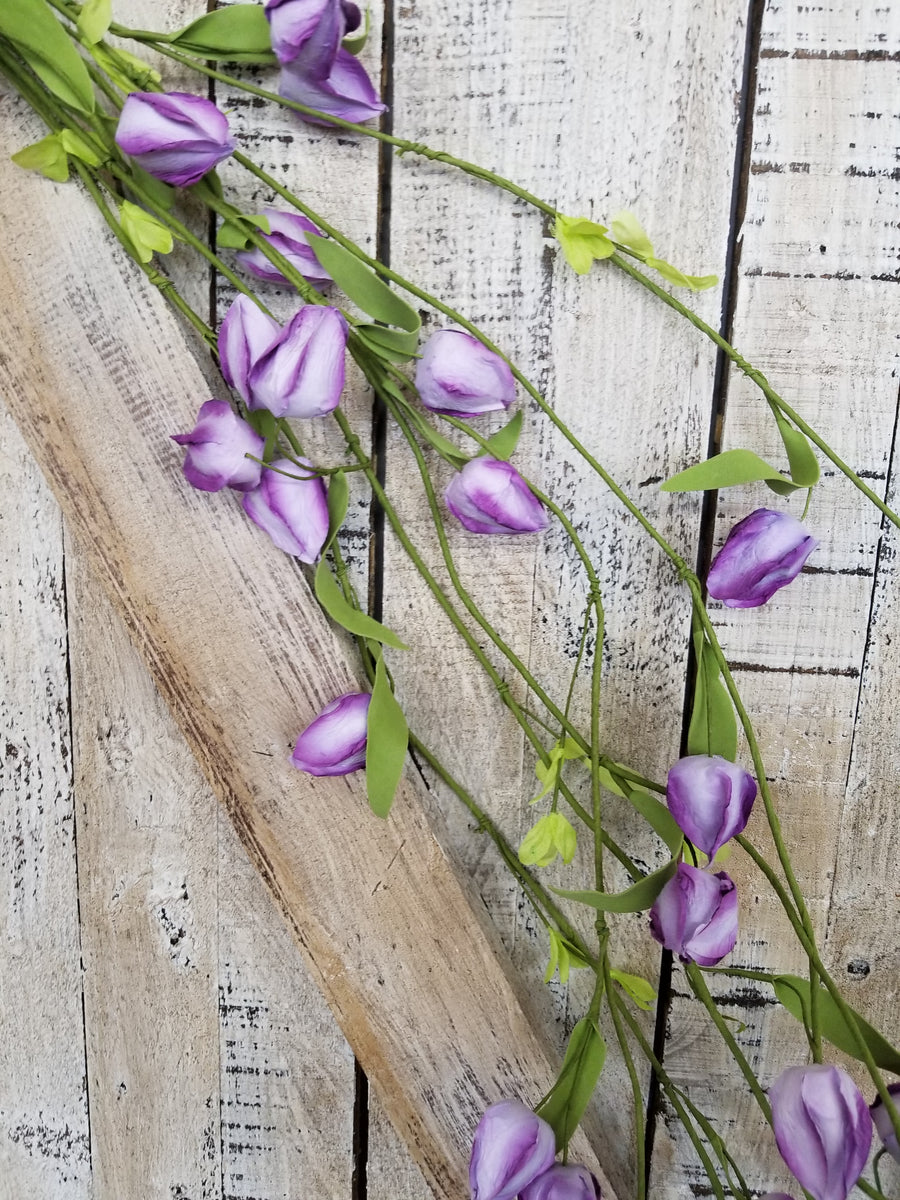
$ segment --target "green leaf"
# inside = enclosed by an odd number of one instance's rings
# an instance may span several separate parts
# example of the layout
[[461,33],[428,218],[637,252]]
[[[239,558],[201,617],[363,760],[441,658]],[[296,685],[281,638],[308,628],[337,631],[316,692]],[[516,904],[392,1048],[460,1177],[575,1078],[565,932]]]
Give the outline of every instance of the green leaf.
[[524,837],[518,852],[519,859],[524,865],[547,866],[559,855],[567,865],[571,862],[575,854],[577,843],[575,830],[565,816],[557,812],[552,812],[540,818]]
[[383,336],[402,331],[413,340],[409,354],[414,353],[422,320],[418,313],[367,266],[351,252],[336,242],[310,233],[305,236],[318,260],[342,291],[361,309],[376,321],[397,329],[382,329],[377,326],[362,326],[370,340],[377,340],[376,333]]
[[629,789],[625,797],[635,809],[648,823],[663,841],[674,857],[677,857],[683,844],[684,837],[673,816],[662,802],[649,794],[638,789]]
[[544,982],[549,983],[558,968],[560,981],[564,985],[568,982],[570,969],[588,968],[592,965],[569,941],[555,930],[548,928],[548,932],[550,943],[550,953],[548,967],[544,977]]
[[814,486],[820,478],[820,469],[818,460],[807,439],[801,431],[790,424],[776,408],[775,417],[781,438],[787,454],[790,467],[791,480],[798,486],[806,488]]
[[645,1011],[653,1011],[657,998],[657,993],[649,981],[640,976],[626,973],[610,967],[610,975],[623,989],[639,1007]]
[[60,23],[43,0],[3,0],[0,4],[0,33],[14,43],[17,50],[51,92],[65,103],[87,115],[95,110],[95,96],[86,65]]
[[694,642],[697,665],[693,705],[687,739],[687,751],[689,755],[720,755],[733,763],[737,757],[737,721],[732,701],[722,680],[719,667],[711,647],[702,629],[695,624]]
[[648,236],[638,220],[632,213],[623,210],[615,215],[611,221],[610,231],[614,240],[626,246],[634,252],[638,257],[647,260],[653,253],[653,247]]
[[85,0],[77,19],[77,28],[81,37],[88,45],[92,45],[103,39],[107,32],[112,18],[111,0]]
[[209,59],[232,62],[276,64],[277,60],[272,50],[270,30],[263,6],[254,4],[236,4],[206,14],[168,38],[170,44],[182,51]]
[[576,891],[552,888],[555,893],[563,897],[586,905],[598,911],[624,913],[642,911],[650,908],[664,886],[674,874],[677,866],[677,862],[674,858],[662,868],[644,877],[620,893],[604,893],[596,891]]
[[242,250],[248,248],[250,233],[246,226],[251,226],[265,233],[271,233],[271,226],[268,218],[261,215],[244,215],[225,220],[217,232],[216,240],[218,247]]
[[11,156],[11,160],[18,166],[27,170],[33,170],[57,182],[67,182],[69,175],[68,159],[59,134],[50,134],[35,143],[25,147]]
[[371,15],[370,10],[367,6],[365,13],[364,24],[362,32],[357,32],[344,38],[341,44],[343,49],[354,55],[360,54],[364,48],[368,39],[370,31]]
[[408,746],[408,726],[403,712],[392,691],[382,656],[378,654],[375,681],[367,717],[366,784],[369,803],[375,815],[387,818],[402,773]]
[[155,217],[128,201],[123,201],[120,208],[120,220],[122,228],[133,245],[140,263],[150,262],[154,252],[170,253],[174,245],[172,232]]
[[355,332],[363,343],[379,357],[398,363],[406,362],[415,357],[418,347],[419,333],[388,328],[380,325],[362,323],[355,326]]
[[485,452],[496,459],[508,460],[516,449],[523,425],[523,414],[520,409],[507,424],[487,439]]
[[409,649],[393,632],[369,615],[355,608],[346,600],[341,589],[324,558],[320,558],[314,577],[314,590],[319,603],[329,616],[339,625],[355,635],[368,638],[397,649]]
[[575,1026],[570,1037],[560,1073],[551,1090],[535,1111],[550,1124],[555,1133],[557,1152],[563,1151],[573,1135],[593,1094],[604,1065],[606,1054],[606,1044],[595,1022],[584,1017]]
[[647,265],[655,269],[669,282],[675,286],[686,287],[695,292],[714,287],[718,282],[718,276],[710,275],[699,277],[685,274],[664,260],[651,257],[646,259]]
[[661,490],[665,492],[684,492],[698,490],[712,490],[764,480],[776,480],[793,488],[791,481],[750,450],[735,448],[714,456],[677,474],[662,484]]
[[579,274],[587,274],[594,260],[609,258],[615,251],[615,244],[606,236],[607,228],[585,218],[572,218],[559,215],[556,219],[554,227],[554,235],[559,242],[570,265]]
[[327,537],[320,553],[322,558],[331,547],[345,519],[349,504],[349,485],[344,470],[339,470],[332,475],[329,482],[327,494],[327,503],[329,515],[329,528]]
[[67,128],[60,131],[59,136],[60,142],[67,153],[91,166],[100,166],[101,159],[91,145],[76,131]]
[[[819,986],[818,1009],[823,1036],[839,1049],[857,1059],[861,1059],[856,1040],[829,992]],[[810,1002],[810,981],[801,977],[784,974],[776,977],[772,982],[779,1002],[798,1020],[809,1022]],[[877,1065],[896,1074],[900,1074],[900,1053],[873,1027],[851,1008],[863,1038]]]
[[101,68],[118,87],[127,92],[147,89],[152,85],[161,84],[161,75],[149,64],[126,50],[117,48],[115,57],[102,45],[98,44],[89,47],[90,54]]

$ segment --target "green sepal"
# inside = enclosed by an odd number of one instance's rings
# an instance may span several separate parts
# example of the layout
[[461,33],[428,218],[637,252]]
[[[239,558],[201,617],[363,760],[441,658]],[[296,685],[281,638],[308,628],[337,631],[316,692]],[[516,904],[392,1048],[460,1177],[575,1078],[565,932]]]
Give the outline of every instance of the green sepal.
[[11,41],[21,56],[53,94],[66,104],[85,114],[93,114],[96,105],[93,87],[85,64],[60,22],[43,0],[3,0],[0,4],[0,34]]
[[364,48],[367,42],[370,33],[371,15],[370,9],[367,7],[365,11],[364,22],[363,28],[361,32],[357,32],[344,38],[341,44],[342,48],[355,56],[360,54]]
[[372,617],[351,605],[346,599],[339,585],[324,558],[320,558],[314,577],[314,590],[319,603],[326,612],[337,624],[355,635],[371,639],[397,649],[409,649],[391,630]]
[[578,1022],[572,1030],[559,1076],[548,1094],[535,1110],[555,1131],[557,1153],[564,1151],[576,1129],[592,1096],[604,1066],[606,1055],[606,1044],[595,1021],[585,1017]]
[[168,43],[181,51],[207,59],[222,61],[276,65],[277,59],[272,49],[270,29],[263,6],[255,4],[236,4],[203,15],[183,29],[168,37]]
[[[818,1013],[821,1030],[824,1037],[839,1049],[862,1062],[862,1057],[853,1034],[829,992],[820,985],[818,997]],[[809,1026],[810,1020],[810,985],[808,979],[783,973],[772,980],[777,999],[794,1017]],[[873,1027],[851,1008],[861,1035],[877,1065],[896,1074],[900,1074],[900,1053]]]
[[369,804],[375,814],[383,819],[388,816],[402,773],[408,747],[408,726],[402,710],[393,693],[379,646],[375,647],[376,671],[367,720],[366,768],[366,785]]
[[623,210],[614,215],[610,223],[610,233],[615,241],[627,247],[640,259],[646,260],[653,255],[653,247],[646,232],[635,216],[630,212]]
[[165,254],[171,252],[174,244],[172,232],[155,217],[136,205],[126,200],[121,203],[119,214],[122,228],[131,242],[141,263],[148,263],[156,252]]
[[11,155],[11,161],[23,169],[36,171],[44,176],[57,182],[67,182],[69,175],[68,156],[58,133],[53,133]]
[[564,815],[557,812],[551,812],[540,818],[525,835],[518,850],[518,856],[521,864],[542,867],[550,865],[559,854],[565,864],[571,863],[577,848],[576,831]]
[[559,241],[569,265],[579,274],[588,273],[594,260],[609,258],[615,251],[615,246],[612,240],[606,236],[607,228],[585,218],[572,218],[558,215],[554,225],[554,236]]
[[85,0],[82,6],[77,19],[77,30],[84,43],[90,46],[102,40],[108,31],[112,17],[112,5],[111,0]]
[[561,984],[567,984],[571,968],[588,968],[592,965],[568,940],[552,928],[548,928],[550,947],[548,966],[544,978],[544,983],[549,983],[558,969]]
[[615,968],[610,968],[610,975],[623,989],[630,998],[644,1011],[652,1011],[658,998],[657,992],[647,979],[641,976],[626,973]]
[[524,419],[522,410],[518,410],[507,424],[487,439],[484,452],[496,459],[507,461],[515,451],[521,434]]
[[718,276],[714,275],[698,276],[687,275],[664,260],[650,257],[645,260],[648,266],[657,270],[667,281],[675,286],[689,288],[693,293],[716,286],[718,282]]
[[101,159],[94,149],[83,136],[74,130],[67,128],[60,131],[59,135],[60,141],[66,153],[76,158],[90,166],[100,166]]
[[662,868],[644,877],[620,893],[606,893],[590,890],[568,890],[552,888],[555,893],[563,897],[588,906],[598,911],[623,913],[643,911],[649,909],[665,885],[675,873],[677,866],[677,860],[673,859]]
[[663,492],[685,492],[699,490],[713,490],[760,481],[777,481],[792,491],[798,486],[752,451],[736,448],[714,456],[675,475],[660,486]]
[[268,218],[261,215],[243,215],[230,218],[223,222],[217,231],[216,240],[217,247],[240,250],[246,249],[250,244],[250,232],[246,226],[250,226],[268,235],[271,231],[271,226]]
[[687,737],[687,755],[720,755],[732,762],[736,760],[738,743],[737,722],[733,703],[722,679],[719,666],[699,619],[692,617],[696,670],[693,704]]

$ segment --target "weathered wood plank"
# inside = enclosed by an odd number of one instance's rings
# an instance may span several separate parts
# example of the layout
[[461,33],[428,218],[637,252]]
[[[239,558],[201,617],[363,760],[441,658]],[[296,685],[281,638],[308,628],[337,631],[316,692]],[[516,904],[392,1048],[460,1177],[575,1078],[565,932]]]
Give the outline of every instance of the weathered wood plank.
[[48,1200],[87,1200],[92,1195],[75,854],[67,668],[66,604],[61,523],[57,507],[11,419],[3,411],[0,423],[0,726],[4,738],[0,782],[0,1041],[0,1195],[39,1196]]
[[[882,495],[896,421],[895,230],[896,187],[888,182],[897,142],[896,118],[887,115],[896,77],[890,61],[900,48],[900,7],[890,5],[864,11],[857,6],[771,6],[763,26],[734,341],[786,397]],[[896,770],[874,747],[893,709],[887,677],[897,664],[882,621],[867,656],[867,627],[874,594],[879,615],[889,614],[893,569],[888,540],[879,552],[880,514],[829,467],[813,499],[807,524],[823,543],[801,578],[759,610],[733,611],[714,605],[713,616],[758,729],[792,857],[821,936],[832,911],[830,963],[851,999],[895,1032],[896,932],[895,872],[876,854],[870,868],[873,822]],[[703,1017],[689,1005],[676,1006],[666,1061],[699,1099],[715,1098],[721,1132],[735,1140],[760,1189],[789,1185],[770,1136],[723,1051],[713,1049]],[[796,1023],[771,1008],[771,994],[725,984],[715,992],[733,997],[733,1013],[748,1025],[738,1038],[766,1086],[786,1067],[806,1060],[806,1044]],[[803,969],[791,935],[765,883],[736,855],[728,867],[741,887],[744,932],[733,960],[737,966]],[[751,446],[778,462],[785,460],[764,403],[745,380],[732,378],[726,422],[726,445]],[[721,494],[717,518],[717,545],[735,519],[756,507],[785,505],[760,486]],[[895,845],[897,823],[884,811],[884,849]],[[872,967],[863,987],[855,981],[854,963],[863,956]],[[679,1160],[672,1163],[674,1177],[690,1185],[694,1177]],[[761,813],[755,813],[750,834],[766,846]],[[868,920],[877,893],[882,899],[878,923]],[[793,500],[788,509],[799,516],[803,500]],[[858,872],[872,876],[863,891]],[[860,691],[863,669],[871,686]]]
[[[1,267],[7,288],[14,278],[20,304],[4,316],[2,378],[18,380],[11,402],[81,538],[248,849],[305,951],[316,978],[438,1196],[456,1192],[474,1115],[490,1094],[509,1090],[514,1079],[548,1081],[552,1070],[541,1043],[523,1015],[506,967],[407,785],[403,785],[390,822],[380,824],[367,815],[358,780],[301,779],[286,763],[292,736],[327,700],[356,684],[321,617],[306,598],[303,577],[285,557],[262,544],[226,501],[196,496],[183,487],[167,432],[184,426],[202,384],[168,314],[134,271],[97,255],[107,239],[87,200],[48,181],[4,173],[0,203],[12,234],[24,211],[56,232],[38,273],[30,273],[25,236],[12,236]],[[97,285],[87,298],[80,282],[89,269]]]
[[[689,269],[716,270],[725,258],[743,39],[743,3],[676,5],[659,21],[648,11],[623,17],[614,6],[458,2],[444,6],[439,30],[423,6],[401,5],[396,25],[395,130],[499,171],[570,213],[604,221],[624,206],[636,212],[665,252]],[[659,304],[606,266],[577,279],[548,240],[543,218],[487,187],[409,157],[394,165],[390,254],[395,268],[461,309],[522,365],[581,439],[689,558],[695,551],[699,505],[676,506],[658,497],[654,484],[674,470],[686,446],[697,457],[704,450],[715,359]],[[660,778],[679,751],[689,610],[674,574],[583,462],[520,395],[528,419],[515,463],[565,508],[597,565],[607,617],[606,669],[601,708],[604,751]],[[537,816],[526,802],[540,790],[517,728],[453,638],[397,547],[388,543],[385,613],[422,651],[397,665],[404,705],[416,726],[516,843]],[[587,593],[584,573],[558,527],[538,538],[486,538],[462,532],[450,518],[450,533],[461,576],[494,624],[562,706],[575,660]],[[471,821],[437,785],[455,837],[515,959],[532,982],[535,999],[545,1003],[546,938],[485,839],[471,838]],[[596,1106],[616,1185],[627,1195],[634,1187],[631,1090],[617,1052],[612,1048]],[[404,496],[403,517],[436,558],[411,459],[395,437],[389,445],[388,479]],[[659,953],[640,917],[613,921],[617,965],[656,978]],[[576,973],[568,990],[553,986],[550,1020],[559,1046],[589,1001],[587,973]],[[635,831],[632,815],[607,798],[609,828],[644,863],[660,852],[654,839]],[[589,683],[583,671],[572,710],[582,729],[589,726]],[[552,883],[590,878],[586,853],[570,871],[545,873]],[[698,299],[701,311],[716,323],[720,297],[714,292]],[[584,772],[571,777],[584,801]],[[685,161],[704,163],[702,172],[685,171]]]

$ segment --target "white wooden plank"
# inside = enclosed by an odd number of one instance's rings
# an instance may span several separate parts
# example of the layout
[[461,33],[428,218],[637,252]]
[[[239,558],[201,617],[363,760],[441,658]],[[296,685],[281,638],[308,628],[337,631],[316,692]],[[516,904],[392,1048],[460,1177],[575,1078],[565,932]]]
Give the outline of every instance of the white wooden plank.
[[47,1200],[88,1200],[91,1182],[72,790],[62,529],[58,509],[5,409],[0,422],[0,726],[4,732],[0,783],[0,1042],[0,1195],[6,1200],[35,1195]]
[[[736,343],[786,398],[882,494],[896,418],[896,334],[891,314],[894,301],[896,188],[885,174],[897,141],[896,117],[887,115],[895,81],[891,61],[900,46],[900,9],[893,5],[863,11],[857,6],[772,6],[764,19],[735,334]],[[758,731],[794,863],[821,936],[832,905],[836,934],[828,957],[838,979],[850,985],[847,995],[877,1016],[892,1018],[896,974],[894,904],[895,879],[877,866],[865,903],[850,866],[867,860],[872,818],[891,770],[882,758],[870,791],[867,784],[873,737],[892,708],[889,695],[867,690],[867,714],[857,713],[881,521],[878,512],[829,467],[814,497],[807,524],[823,543],[801,578],[759,610],[733,611],[715,605],[713,615]],[[749,1181],[762,1189],[789,1185],[770,1136],[723,1051],[715,1049],[696,1006],[676,1005],[667,1062],[699,1098],[716,1098],[722,1133],[734,1132],[752,1176]],[[732,962],[753,967],[803,969],[802,959],[767,887],[737,854],[729,867],[741,889],[744,932]],[[798,1026],[771,1008],[769,993],[722,985],[747,1029],[738,1038],[765,1086],[785,1067],[806,1060],[806,1046]],[[764,403],[746,381],[732,379],[725,444],[747,446],[783,462]],[[758,506],[783,507],[783,502],[758,486],[719,495],[717,545],[735,519]],[[876,967],[862,992],[854,981],[853,967],[867,941]],[[890,556],[883,553],[878,587],[886,612],[892,581]],[[880,933],[865,918],[878,891],[882,898]],[[884,680],[891,650],[882,638],[879,654],[886,656],[870,678]],[[749,832],[765,846],[762,816],[757,811]],[[856,722],[862,732],[857,766],[850,761]],[[671,1168],[685,1185],[695,1178],[678,1159]],[[889,844],[896,834],[892,821],[883,833]]]
[[[646,224],[661,248],[689,269],[716,270],[724,263],[743,42],[743,4],[678,4],[662,20],[605,6],[460,2],[445,6],[437,33],[429,14],[411,5],[398,10],[395,130],[496,169],[569,212],[603,219],[628,206]],[[524,366],[571,426],[689,558],[694,552],[698,506],[661,502],[653,485],[672,471],[686,447],[699,456],[705,443],[714,360],[663,307],[606,267],[577,280],[547,242],[543,218],[485,187],[409,157],[394,165],[391,258],[398,271],[423,283],[477,322]],[[607,667],[602,704],[603,749],[658,778],[677,755],[689,610],[673,574],[562,440],[532,414],[515,461],[567,509],[599,567],[607,615]],[[431,608],[400,552],[392,545],[387,568],[388,617],[419,647],[427,630],[430,649],[397,666],[404,704],[417,725],[515,842],[535,818],[526,801],[536,793],[532,760],[511,722]],[[463,578],[526,663],[563,701],[575,654],[587,588],[579,566],[554,530],[542,538],[488,539],[459,532],[450,530]],[[485,839],[472,839],[469,821],[447,796],[443,801],[465,860],[516,958],[541,996],[547,945]],[[614,1177],[625,1194],[633,1188],[630,1089],[612,1051],[597,1106]],[[615,921],[614,952],[620,966],[656,976],[657,951],[640,920]],[[583,976],[565,993],[554,987],[557,1045],[588,1005]],[[608,801],[610,828],[646,863],[657,853],[652,839],[635,834],[632,820]],[[434,553],[416,489],[409,483],[403,516]],[[389,455],[389,482],[399,487],[414,469],[395,438]],[[586,728],[589,708],[585,680],[573,710]],[[700,311],[716,322],[718,294],[698,299]],[[522,1080],[524,1098],[538,1098]],[[702,173],[684,166],[703,161]]]

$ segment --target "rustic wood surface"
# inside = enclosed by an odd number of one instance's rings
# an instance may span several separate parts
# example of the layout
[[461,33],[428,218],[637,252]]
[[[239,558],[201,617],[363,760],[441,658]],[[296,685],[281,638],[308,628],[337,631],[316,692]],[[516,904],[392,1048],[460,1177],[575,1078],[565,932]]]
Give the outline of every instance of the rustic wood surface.
[[[384,830],[364,817],[355,788],[300,784],[283,765],[292,734],[347,673],[333,666],[312,680],[281,659],[275,673],[291,699],[237,693],[242,734],[229,734],[227,779],[206,750],[170,716],[74,539],[104,515],[81,506],[77,527],[65,525],[12,421],[0,440],[0,658],[4,735],[0,910],[0,1198],[424,1200],[432,1192],[360,1071],[318,988],[322,987],[439,1197],[466,1195],[460,1163],[482,1090],[502,1087],[477,1040],[514,1003],[474,1005],[457,977],[434,1007],[410,1001],[411,932],[438,903],[393,881],[376,912],[354,913],[346,895],[325,925],[295,929],[316,964],[310,969],[213,793],[229,786],[240,820],[272,822],[273,881],[286,908],[307,868],[301,840],[322,835],[307,807],[339,805],[315,863],[369,891],[406,837],[399,865],[410,885],[426,862],[474,920],[441,853],[409,854],[414,836],[432,846],[413,799]],[[623,206],[637,212],[661,250],[686,269],[733,271],[720,289],[689,301],[713,324],[732,323],[735,343],[879,491],[890,492],[896,418],[897,102],[900,8],[699,2],[627,14],[619,5],[455,1],[442,7],[375,5],[367,68],[389,82],[395,131],[498,169],[568,211],[604,219]],[[607,269],[576,280],[553,248],[541,219],[510,198],[411,157],[386,161],[368,139],[330,135],[220,92],[248,151],[349,233],[477,321],[516,357],[605,464],[689,558],[720,542],[735,517],[772,499],[762,486],[727,494],[704,521],[697,497],[661,497],[655,484],[705,451],[710,435],[781,458],[762,401],[744,380],[718,376],[712,348],[657,302]],[[898,970],[895,564],[894,539],[843,477],[827,471],[808,518],[823,545],[799,581],[761,610],[713,613],[762,741],[791,848],[832,966],[853,1003],[896,1039]],[[294,641],[234,607],[238,582],[303,597],[305,583],[222,503],[186,494],[164,435],[188,424],[203,384],[155,297],[138,297],[154,320],[149,369],[168,381],[118,451],[79,443],[88,469],[147,499],[140,539],[110,549],[137,640],[172,662],[203,660],[191,694],[199,712],[235,699],[214,664],[214,646],[249,641],[255,671],[307,637],[308,611],[285,613]],[[528,415],[520,456],[526,470],[566,507],[599,563],[607,615],[604,749],[659,778],[679,751],[688,629],[688,604],[671,571],[535,413]],[[126,359],[109,301],[124,276],[69,188],[3,168],[6,294],[18,297],[2,318],[4,394],[48,462],[57,452],[69,486],[81,476],[25,389],[38,375],[23,347],[35,213],[52,213],[50,246],[70,291],[36,287],[46,325],[35,325],[53,404]],[[379,588],[386,618],[416,649],[392,665],[409,718],[516,841],[532,820],[533,758],[389,538]],[[542,539],[459,541],[459,569],[492,620],[551,691],[565,695],[584,604],[584,582],[553,532]],[[427,779],[435,809],[513,961],[528,1014],[541,1029],[504,1074],[509,1089],[534,1102],[547,1086],[542,1038],[555,1056],[587,1001],[583,978],[543,987],[546,943],[508,877],[437,780]],[[676,969],[665,1046],[666,1067],[717,1120],[754,1187],[790,1186],[750,1098]],[[754,987],[722,987],[764,1085],[804,1055],[796,1027]],[[736,853],[728,868],[742,887],[743,937],[731,962],[746,967],[802,967],[759,878]],[[613,1053],[594,1110],[595,1148],[620,1196],[634,1194],[628,1079]],[[652,1197],[706,1195],[703,1170],[663,1105],[652,1148]],[[408,453],[389,432],[386,472],[415,538],[435,554]],[[616,964],[658,980],[659,959],[639,917],[614,923]],[[206,7],[191,0],[129,0],[115,15],[146,27],[175,28]],[[197,527],[224,561],[240,547],[254,571],[227,567],[217,608],[209,546],[199,573],[186,548]],[[169,628],[164,584],[215,629],[198,656],[185,628]],[[349,558],[358,581],[369,576],[365,490],[355,489]],[[337,931],[383,921],[370,962]],[[610,805],[614,832],[648,864],[655,852]],[[154,504],[166,515],[170,562],[152,559]],[[65,298],[94,334],[86,347],[65,332]],[[357,379],[349,387],[348,410],[362,423],[370,400]],[[5,143],[21,145],[22,113],[8,104]],[[271,200],[224,170],[251,209]],[[369,858],[334,857],[334,841],[363,846]],[[317,624],[314,637],[332,655],[341,644]],[[414,1107],[429,1085],[438,1117]],[[456,1052],[466,1038],[477,1085]],[[183,261],[177,277],[208,290]],[[267,291],[284,315],[292,299]]]

